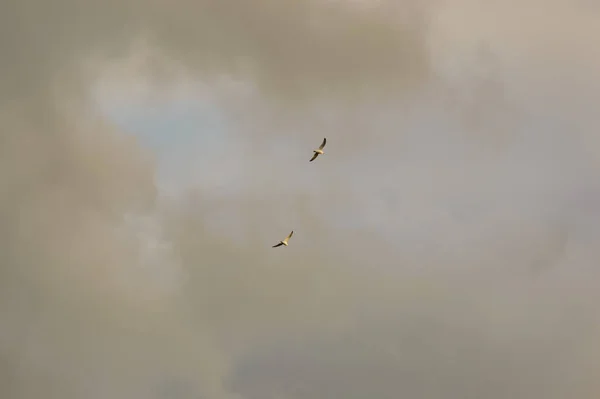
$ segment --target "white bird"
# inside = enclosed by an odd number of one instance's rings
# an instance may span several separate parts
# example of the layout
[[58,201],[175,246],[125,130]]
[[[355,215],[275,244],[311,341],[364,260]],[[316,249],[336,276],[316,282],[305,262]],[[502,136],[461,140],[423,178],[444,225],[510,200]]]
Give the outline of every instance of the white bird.
[[277,244],[272,247],[275,248],[284,245],[284,246],[288,246],[288,242],[290,238],[291,238],[294,233],[294,231],[291,231],[291,232],[285,239],[281,241]]
[[318,156],[324,153],[323,148],[325,147],[326,143],[326,138],[324,138],[322,143],[318,149],[314,150],[313,149],[314,154],[312,158],[308,161],[310,162],[314,161]]

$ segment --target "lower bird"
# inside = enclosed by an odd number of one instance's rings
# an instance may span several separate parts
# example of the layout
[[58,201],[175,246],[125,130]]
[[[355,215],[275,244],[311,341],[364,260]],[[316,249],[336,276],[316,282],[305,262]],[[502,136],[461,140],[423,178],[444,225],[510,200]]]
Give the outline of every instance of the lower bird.
[[312,158],[308,161],[310,162],[314,161],[318,156],[324,153],[323,149],[325,146],[327,141],[326,138],[324,138],[322,143],[317,150],[313,150],[314,154]]
[[272,247],[273,248],[275,248],[284,245],[284,246],[288,246],[288,242],[290,238],[291,238],[294,233],[294,231],[291,231],[291,232],[285,239],[281,241],[277,244]]

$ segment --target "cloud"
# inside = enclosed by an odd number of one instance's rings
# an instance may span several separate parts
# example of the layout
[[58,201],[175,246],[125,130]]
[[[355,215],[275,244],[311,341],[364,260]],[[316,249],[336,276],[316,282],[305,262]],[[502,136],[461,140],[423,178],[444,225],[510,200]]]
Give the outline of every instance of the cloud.
[[[548,9],[549,17],[566,22],[556,29],[510,7],[454,1],[466,11],[459,16],[437,4],[351,5],[339,2],[209,1],[111,1],[85,4],[68,0],[51,3],[30,0],[5,4],[0,31],[4,62],[0,68],[0,188],[3,194],[0,209],[0,363],[3,398],[205,397],[212,398],[373,396],[533,398],[596,396],[597,353],[592,350],[598,333],[595,237],[593,197],[598,190],[594,132],[598,121],[589,110],[597,77],[583,34],[575,47],[567,45],[529,54],[521,49],[524,42],[541,46],[546,35],[511,36],[508,21],[515,21],[514,32],[583,32],[593,18],[564,3]],[[177,200],[161,198],[155,187],[155,160],[132,137],[103,119],[94,108],[93,87],[106,72],[123,81],[136,74],[148,79],[138,92],[155,95],[188,78],[200,82],[228,118],[236,151],[224,152],[214,168],[232,168],[241,176],[234,194],[221,195],[199,187]],[[472,50],[460,38],[479,37],[491,47],[491,65],[477,79],[465,60]],[[331,140],[327,155],[314,165],[307,162],[310,150],[325,135]],[[269,246],[292,226],[297,232],[290,247],[276,253]],[[577,94],[575,108],[561,93]],[[561,60],[537,73],[548,59]],[[129,65],[123,71],[110,69],[116,63]],[[557,74],[568,77],[555,86]],[[494,9],[493,22],[483,15]]]

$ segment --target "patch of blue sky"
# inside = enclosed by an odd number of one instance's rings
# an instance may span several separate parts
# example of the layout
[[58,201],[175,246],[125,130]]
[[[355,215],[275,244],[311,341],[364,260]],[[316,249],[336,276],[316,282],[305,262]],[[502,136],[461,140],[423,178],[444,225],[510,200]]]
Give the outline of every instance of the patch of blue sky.
[[189,99],[177,99],[162,103],[158,106],[151,106],[141,103],[133,103],[129,105],[112,108],[108,106],[103,110],[108,118],[125,130],[133,133],[140,139],[141,143],[149,147],[160,156],[168,154],[174,151],[178,151],[192,144],[203,144],[207,147],[217,150],[225,144],[225,128],[222,116],[219,109],[208,103]]
[[124,104],[121,102],[114,106],[108,101],[104,101],[100,109],[106,117],[120,128],[135,135],[142,145],[150,149],[155,155],[158,163],[157,178],[158,186],[168,191],[178,190],[189,184],[194,178],[194,170],[209,168],[214,159],[227,151],[228,142],[227,125],[221,111],[211,102],[187,98],[177,98],[162,102],[153,102],[135,101]]

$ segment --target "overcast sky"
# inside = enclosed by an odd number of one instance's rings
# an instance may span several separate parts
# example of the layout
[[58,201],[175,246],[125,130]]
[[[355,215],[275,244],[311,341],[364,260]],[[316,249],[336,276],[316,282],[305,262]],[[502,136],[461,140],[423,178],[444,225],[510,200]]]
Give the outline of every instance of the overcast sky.
[[[0,394],[5,399],[153,398],[258,399],[412,398],[419,399],[553,399],[598,397],[600,297],[597,290],[600,229],[600,114],[596,111],[600,98],[600,9],[591,2],[545,0],[324,2],[319,0],[184,1],[110,0],[100,2],[13,0],[0,8],[0,137]],[[324,137],[329,138],[325,155],[307,162]],[[270,248],[294,229],[289,248]]]

